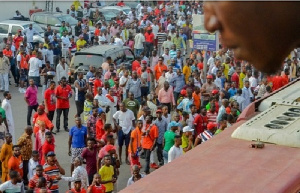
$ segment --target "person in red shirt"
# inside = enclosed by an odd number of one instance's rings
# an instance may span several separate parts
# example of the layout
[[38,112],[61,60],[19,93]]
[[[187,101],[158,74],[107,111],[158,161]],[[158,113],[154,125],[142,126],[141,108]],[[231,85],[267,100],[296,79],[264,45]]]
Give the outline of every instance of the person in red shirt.
[[87,192],[88,193],[105,193],[106,191],[106,187],[101,184],[101,177],[97,172],[94,176],[92,184],[88,187]]
[[282,75],[283,85],[284,86],[288,84],[289,82],[289,70],[287,67],[284,71],[284,74]]
[[201,58],[199,63],[197,65],[198,69],[203,70],[204,65],[203,62],[203,58]]
[[284,82],[282,77],[281,76],[281,72],[278,72],[278,74],[272,78],[273,85],[272,90],[273,91],[274,91],[282,87],[283,86],[283,82]]
[[100,36],[100,24],[96,24],[96,28],[94,32],[95,37],[96,36]]
[[206,115],[207,113],[207,111],[205,107],[203,107],[202,109],[201,107],[200,114],[197,115],[194,120],[194,123],[193,123],[195,127],[195,136],[197,136],[201,133],[206,129],[208,123],[208,119]]
[[137,56],[135,61],[133,61],[132,66],[132,71],[137,71],[141,66],[141,57],[139,56]]
[[56,105],[55,88],[56,84],[55,81],[51,81],[50,83],[50,87],[45,91],[44,96],[45,111],[47,114],[48,119],[52,122],[53,121],[54,113],[56,109]]
[[124,4],[123,0],[122,0],[116,4],[118,5],[116,6],[125,6],[125,2]]
[[45,135],[45,141],[42,147],[42,156],[41,163],[43,166],[46,162],[46,157],[49,151],[50,152],[55,152],[55,147],[52,133],[50,132],[46,132]]
[[150,58],[148,57],[153,55],[152,54],[154,43],[154,33],[152,33],[152,29],[153,28],[149,27],[148,26],[147,31],[144,35],[145,37],[145,53],[147,58]]
[[70,107],[69,100],[72,96],[72,90],[71,88],[67,83],[66,77],[62,77],[60,83],[60,84],[55,90],[55,94],[57,99],[57,103],[56,105],[57,109],[56,126],[57,132],[61,131],[60,130],[60,118],[62,113],[63,113],[64,119],[64,130],[68,132],[69,131],[68,126],[68,119],[69,109]]
[[8,163],[8,171],[14,170],[15,171],[19,172],[20,176],[23,177],[23,163],[19,145],[14,145],[13,148],[13,154],[9,160]]
[[75,179],[74,184],[74,188],[73,188],[70,190],[74,193],[86,193],[86,190],[80,186],[83,185],[81,183],[81,179],[79,178],[77,179]]
[[[145,169],[145,173],[148,174],[150,173],[149,168],[150,170],[150,155],[153,150],[154,150],[155,146],[158,136],[158,130],[157,126],[152,124],[153,117],[151,115],[147,115],[146,118],[146,122],[145,129],[142,134],[143,138],[144,137],[142,141],[142,148],[144,149],[145,155],[146,164]],[[152,167],[152,164],[151,165]]]
[[239,75],[241,71],[241,68],[240,67],[236,67],[236,71],[231,77],[231,81],[236,83],[236,88],[239,88]]
[[16,36],[14,37],[13,42],[14,40],[16,50],[19,50],[20,45],[21,41],[22,43],[24,38],[22,36],[22,31],[20,30],[18,30],[18,32]]
[[48,187],[50,188],[52,185],[53,181],[48,175],[44,174],[44,170],[42,165],[37,165],[35,170],[36,172],[36,173],[29,181],[28,187],[29,189],[33,189],[37,188],[38,185],[38,181],[40,177],[44,177],[49,184]]
[[39,130],[39,124],[40,122],[44,122],[46,126],[46,128],[50,130],[51,132],[53,128],[54,127],[51,121],[48,119],[47,114],[44,110],[46,108],[42,105],[39,105],[37,111],[33,116],[33,121],[34,129],[33,131],[35,135]]
[[154,73],[156,81],[158,81],[158,79],[162,76],[163,72],[164,71],[168,71],[168,69],[166,65],[164,64],[163,63],[164,59],[161,55],[158,60],[158,65],[157,63],[154,67]]
[[99,87],[103,87],[104,86],[101,80],[101,74],[100,72],[96,72],[95,74],[95,78],[93,84],[93,90],[94,98],[98,93],[98,89]]
[[101,109],[99,108],[98,114],[99,118],[96,123],[96,141],[99,141],[100,142],[102,138],[103,135],[105,134],[104,125],[106,121],[106,116],[105,112]]

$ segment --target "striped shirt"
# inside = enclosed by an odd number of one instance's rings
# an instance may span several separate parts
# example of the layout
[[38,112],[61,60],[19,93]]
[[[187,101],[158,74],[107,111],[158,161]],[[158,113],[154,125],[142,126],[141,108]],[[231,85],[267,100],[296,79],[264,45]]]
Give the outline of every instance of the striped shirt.
[[216,124],[217,115],[216,111],[215,113],[211,113],[209,110],[207,113],[208,122],[211,123],[209,122]]
[[213,137],[213,134],[209,131],[207,130],[203,132],[198,135],[198,139],[199,137],[202,141],[203,142],[207,141],[208,140]]
[[158,45],[162,45],[165,40],[166,42],[167,38],[167,34],[165,33],[157,33],[156,38],[157,36],[158,41]]
[[50,191],[53,192],[54,192],[59,189],[57,177],[59,177],[60,173],[58,166],[56,165],[51,166],[46,163],[46,165],[45,163],[43,167],[44,169],[44,173],[50,177],[53,181],[53,183],[51,187],[50,186]]

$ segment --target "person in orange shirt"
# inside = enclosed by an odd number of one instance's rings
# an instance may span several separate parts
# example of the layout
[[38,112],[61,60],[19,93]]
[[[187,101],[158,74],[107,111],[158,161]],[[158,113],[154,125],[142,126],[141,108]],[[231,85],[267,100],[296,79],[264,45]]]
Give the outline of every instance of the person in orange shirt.
[[142,134],[143,138],[142,143],[142,148],[144,149],[145,155],[146,164],[144,173],[149,174],[150,172],[150,155],[153,150],[154,150],[155,146],[158,136],[158,129],[156,125],[152,124],[153,117],[151,116],[153,115],[148,115],[146,118],[146,122],[145,129]]
[[9,179],[9,175],[8,162],[11,156],[13,155],[12,150],[13,145],[12,142],[12,135],[10,133],[6,133],[5,137],[6,143],[2,145],[0,156],[0,160],[2,163],[2,174],[1,179],[2,183],[3,183]]
[[8,161],[8,171],[14,170],[15,171],[19,172],[20,176],[23,177],[23,163],[21,154],[20,147],[19,145],[14,145],[12,149],[13,149],[13,154]]
[[132,66],[132,71],[137,71],[141,66],[141,57],[139,56],[137,56],[135,61],[133,61]]
[[200,110],[201,102],[200,88],[196,86],[194,89],[194,91],[192,95],[193,101],[194,99],[194,104],[196,107],[197,111],[198,111]]
[[278,72],[277,75],[272,78],[273,88],[272,86],[272,91],[274,91],[282,87],[283,85],[283,78],[281,76],[281,72]]
[[155,65],[154,70],[154,75],[157,82],[158,80],[163,73],[163,71],[168,71],[168,70],[167,66],[163,64],[164,59],[161,55],[158,60],[158,64]]
[[73,188],[70,190],[74,193],[86,193],[86,190],[85,189],[80,186],[82,186],[81,181],[80,177],[79,179],[78,177],[76,180],[75,178],[74,184],[74,188]]
[[104,125],[106,121],[106,115],[104,111],[100,108],[98,110],[98,116],[99,118],[96,123],[96,141],[100,141],[101,140],[103,135],[105,134]]
[[287,85],[289,82],[289,70],[287,67],[284,71],[284,74],[282,76],[282,80],[283,86]]
[[130,142],[128,150],[130,162],[131,168],[132,170],[133,165],[138,165],[140,168],[141,166],[139,159],[139,152],[141,149],[141,143],[142,133],[143,121],[141,120],[137,120],[137,126],[131,133]]
[[51,131],[52,131],[54,126],[52,122],[49,119],[47,115],[47,113],[45,113],[45,107],[43,105],[39,105],[37,111],[33,116],[33,121],[34,129],[33,131],[35,135],[39,130],[39,124],[37,123],[42,122],[44,122],[46,126],[47,129]]

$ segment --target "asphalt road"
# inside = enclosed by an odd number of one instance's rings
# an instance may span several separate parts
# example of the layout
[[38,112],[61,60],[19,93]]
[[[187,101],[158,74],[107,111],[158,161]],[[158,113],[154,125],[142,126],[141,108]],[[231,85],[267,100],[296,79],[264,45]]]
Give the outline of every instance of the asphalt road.
[[[10,87],[10,91],[12,95],[11,103],[15,124],[15,135],[17,140],[21,136],[27,124],[26,118],[27,116],[27,106],[24,100],[24,94],[19,93],[17,88],[12,85]],[[57,158],[59,162],[66,172],[66,176],[70,176],[70,168],[71,158],[68,154],[68,133],[63,130],[61,132],[55,135],[55,151]],[[120,174],[117,182],[118,190],[120,190],[126,187],[128,178],[130,177],[130,168],[125,162],[123,157],[123,163],[120,169]],[[69,114],[69,128],[75,125],[74,117],[76,110],[74,99],[71,99],[70,102],[71,106]],[[68,189],[68,183],[62,180],[59,183],[59,187],[60,192],[66,192]],[[39,97],[39,103],[43,102],[42,101],[42,88],[39,88],[38,99]],[[3,93],[0,93],[1,100],[3,100]],[[53,121],[55,125],[56,114]],[[34,138],[32,135],[32,139],[34,143]],[[63,124],[62,122],[61,120],[61,124]]]

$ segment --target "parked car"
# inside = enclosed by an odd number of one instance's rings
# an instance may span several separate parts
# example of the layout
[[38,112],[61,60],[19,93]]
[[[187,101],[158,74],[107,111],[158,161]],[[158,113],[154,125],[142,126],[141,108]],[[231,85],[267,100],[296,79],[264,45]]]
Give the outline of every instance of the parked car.
[[[134,1],[124,1],[126,7],[127,5],[128,7],[136,9],[136,8],[138,4],[138,2]],[[118,4],[117,0],[116,2],[111,2],[106,5],[108,6],[117,6],[117,2]]]
[[[47,27],[47,25],[50,25],[52,29],[58,30],[58,32],[62,24],[62,21],[68,22],[70,25],[72,29],[72,35],[76,34],[75,33],[75,29],[74,29],[78,22],[78,20],[77,20],[71,16],[70,15],[57,12],[54,13],[50,12],[36,12],[38,13],[33,13],[30,18],[30,20],[35,22],[39,24],[45,31]],[[94,27],[90,26],[89,28],[93,37],[93,34],[95,29]]]
[[[96,11],[96,9],[100,10],[98,11],[102,13],[105,19],[105,22],[109,23],[110,21],[114,20],[117,16],[117,14],[116,13],[109,10],[96,8],[90,8],[90,13],[89,17],[92,21],[94,19],[94,15]],[[80,19],[81,17],[81,20],[83,16],[82,11],[84,10],[78,10],[78,16],[81,16],[77,18]]]
[[18,30],[23,30],[29,27],[29,24],[32,24],[33,27],[39,34],[34,35],[33,38],[34,43],[43,43],[44,41],[44,30],[39,25],[35,23],[30,21],[12,20],[6,20],[0,22],[0,40],[2,41],[3,38],[8,36],[9,32],[10,33],[14,36],[16,33],[17,35]]
[[97,68],[101,67],[103,62],[105,62],[106,58],[106,57],[110,56],[115,63],[117,68],[118,68],[121,63],[125,64],[126,68],[131,68],[131,65],[135,58],[133,51],[128,47],[123,46],[123,47],[112,45],[99,45],[83,49],[80,51],[76,52],[72,59],[70,66],[70,82],[74,82],[77,76],[78,71],[79,72],[83,72],[84,76],[89,70],[89,66],[93,66]]
[[131,8],[127,6],[121,6],[123,7],[119,6],[105,6],[100,8],[103,10],[104,9],[112,11],[116,13],[117,13],[118,16],[120,12],[123,11],[123,14],[128,15],[128,14],[131,10]]

